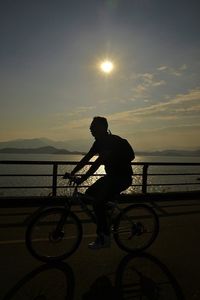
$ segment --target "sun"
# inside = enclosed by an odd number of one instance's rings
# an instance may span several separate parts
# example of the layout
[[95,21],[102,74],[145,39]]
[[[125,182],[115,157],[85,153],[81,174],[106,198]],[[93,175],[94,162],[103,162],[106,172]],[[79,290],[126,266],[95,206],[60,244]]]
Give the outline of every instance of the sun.
[[104,60],[104,61],[100,63],[100,68],[103,73],[109,74],[113,71],[114,67],[113,63],[111,62],[113,61],[108,60]]

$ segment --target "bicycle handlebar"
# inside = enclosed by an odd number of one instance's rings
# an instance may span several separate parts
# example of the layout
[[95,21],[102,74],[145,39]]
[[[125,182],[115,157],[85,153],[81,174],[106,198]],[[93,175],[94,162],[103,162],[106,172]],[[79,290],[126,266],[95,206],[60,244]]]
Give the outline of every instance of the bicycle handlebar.
[[66,172],[63,177],[63,179],[69,179],[71,183],[72,182],[75,184],[79,185],[78,178],[79,180],[79,177],[75,175],[71,175],[70,173]]
[[63,179],[69,179],[73,180],[74,176],[73,177],[70,173],[66,172],[63,177]]
[[66,172],[63,177],[63,179],[68,179],[74,182],[76,182],[76,179],[79,178],[75,175],[71,175],[70,173]]

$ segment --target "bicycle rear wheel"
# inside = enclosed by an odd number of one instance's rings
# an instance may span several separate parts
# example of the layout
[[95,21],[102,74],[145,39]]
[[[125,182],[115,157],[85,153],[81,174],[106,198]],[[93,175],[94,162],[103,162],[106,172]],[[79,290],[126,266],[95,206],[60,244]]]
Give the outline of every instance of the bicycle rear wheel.
[[150,246],[156,238],[158,234],[159,230],[159,221],[158,217],[152,208],[144,204],[135,204],[130,206],[129,206],[122,211],[117,218],[114,225],[114,238],[118,246],[123,250],[133,253],[138,252],[144,250]]
[[[82,237],[82,228],[81,224],[79,220],[72,212],[68,212],[63,208],[51,208],[41,212],[40,214],[33,218],[27,229],[26,234],[26,245],[31,254],[36,258],[42,261],[47,262],[62,260],[68,257],[75,252],[79,245],[81,241]],[[62,221],[62,229],[60,225]]]

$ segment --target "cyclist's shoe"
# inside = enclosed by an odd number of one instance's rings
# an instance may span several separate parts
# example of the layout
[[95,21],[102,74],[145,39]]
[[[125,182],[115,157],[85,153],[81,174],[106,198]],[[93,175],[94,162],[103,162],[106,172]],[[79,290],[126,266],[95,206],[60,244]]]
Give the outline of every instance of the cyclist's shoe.
[[97,236],[96,240],[95,241],[88,244],[89,249],[96,250],[104,248],[109,248],[111,244],[111,237],[108,235],[106,235],[102,234],[101,236]]

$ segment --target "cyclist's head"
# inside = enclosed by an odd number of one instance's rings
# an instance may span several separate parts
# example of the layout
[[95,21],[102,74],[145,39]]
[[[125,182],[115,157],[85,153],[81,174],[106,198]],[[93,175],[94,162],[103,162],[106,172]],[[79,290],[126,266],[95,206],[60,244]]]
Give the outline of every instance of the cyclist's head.
[[108,130],[108,123],[106,118],[104,117],[103,117],[98,116],[94,117],[92,122],[90,126],[90,130],[93,136],[96,137],[100,137],[106,134],[107,134]]

